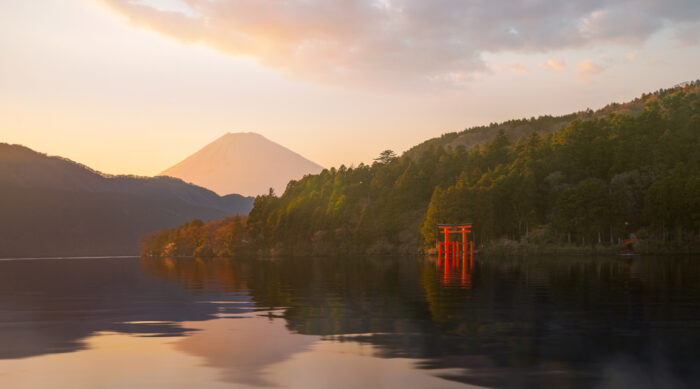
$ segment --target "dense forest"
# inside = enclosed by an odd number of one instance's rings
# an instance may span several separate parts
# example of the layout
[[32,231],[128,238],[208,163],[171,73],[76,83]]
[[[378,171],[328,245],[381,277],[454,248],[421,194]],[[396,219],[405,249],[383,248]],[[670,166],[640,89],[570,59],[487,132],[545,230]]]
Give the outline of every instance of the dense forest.
[[[446,135],[418,146],[399,157],[387,149],[370,165],[334,168],[290,182],[281,197],[273,193],[257,197],[243,229],[243,219],[233,219],[207,224],[196,221],[174,229],[153,234],[144,240],[143,253],[154,255],[226,255],[243,250],[294,255],[352,253],[414,253],[434,246],[437,234],[436,223],[474,222],[474,237],[478,247],[519,246],[616,247],[633,232],[647,250],[686,250],[697,247],[700,221],[700,81],[641,96],[628,104],[612,104],[601,110],[558,117],[547,116],[508,122]],[[492,134],[469,147],[453,143],[472,132],[483,133],[490,127]],[[230,235],[231,246],[221,243]]]

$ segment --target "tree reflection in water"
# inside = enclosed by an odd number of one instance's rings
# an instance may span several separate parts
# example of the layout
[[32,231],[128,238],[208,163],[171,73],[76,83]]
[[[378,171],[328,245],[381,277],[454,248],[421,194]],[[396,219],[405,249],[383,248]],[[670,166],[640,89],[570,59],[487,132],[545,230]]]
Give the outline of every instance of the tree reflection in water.
[[629,383],[657,385],[674,382],[689,384],[700,380],[693,368],[700,359],[692,343],[699,337],[693,327],[700,316],[698,266],[693,260],[668,258],[638,258],[630,260],[579,257],[575,258],[525,259],[495,258],[483,261],[385,258],[294,258],[273,260],[185,259],[144,260],[143,265],[152,274],[180,282],[193,294],[247,289],[256,310],[268,311],[284,319],[287,329],[294,333],[319,336],[326,340],[370,344],[382,358],[413,358],[422,360],[421,366],[429,369],[464,368],[446,378],[483,386],[530,386],[587,387],[594,385]]
[[[220,380],[248,387],[265,386],[283,382],[292,387],[308,387],[351,374],[357,377],[341,383],[375,386],[391,375],[397,387],[446,386],[464,384],[498,387],[695,387],[700,383],[697,323],[700,317],[700,264],[689,258],[491,258],[451,260],[367,257],[363,258],[213,259],[85,259],[0,262],[0,373],[6,378],[17,373],[12,364],[31,359],[32,366],[48,366],[49,361],[27,358],[62,354],[67,371],[70,359],[100,363],[90,355],[102,355],[110,349],[96,350],[113,340],[161,351],[170,359],[178,351],[217,369]],[[435,375],[452,380],[435,382]],[[210,377],[212,372],[190,372]],[[306,375],[294,375],[300,368]],[[183,366],[181,374],[191,374]]]

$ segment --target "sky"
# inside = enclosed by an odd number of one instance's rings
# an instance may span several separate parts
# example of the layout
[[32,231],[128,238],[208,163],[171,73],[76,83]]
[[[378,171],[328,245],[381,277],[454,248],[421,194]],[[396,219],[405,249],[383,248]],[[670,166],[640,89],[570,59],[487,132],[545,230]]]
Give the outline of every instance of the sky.
[[368,163],[386,148],[400,153],[429,138],[475,126],[517,118],[572,112],[630,100],[644,93],[700,78],[700,4],[697,0],[573,1],[507,0],[77,0],[0,0],[0,142],[21,144],[46,154],[64,156],[109,174],[156,175],[227,132],[257,132],[326,167]]

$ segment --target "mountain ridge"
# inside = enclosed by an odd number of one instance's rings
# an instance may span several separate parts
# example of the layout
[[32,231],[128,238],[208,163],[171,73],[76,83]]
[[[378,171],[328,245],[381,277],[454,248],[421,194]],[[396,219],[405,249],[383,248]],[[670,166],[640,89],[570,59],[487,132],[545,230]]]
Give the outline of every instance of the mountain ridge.
[[214,220],[238,214],[247,214],[252,207],[253,198],[234,194],[222,197],[207,189],[189,184],[179,179],[170,177],[143,177],[124,175],[108,175],[66,158],[39,153],[25,146],[0,143],[0,216],[0,257],[17,256],[121,255],[137,254],[139,237],[154,228],[165,228],[195,219]]
[[665,93],[677,90],[684,90],[688,93],[700,93],[700,83],[696,81],[686,81],[675,85],[670,88],[662,89],[652,92],[644,93],[640,96],[628,101],[620,103],[615,102],[606,104],[603,108],[594,110],[588,109],[561,115],[542,115],[535,117],[506,120],[500,123],[494,122],[487,125],[473,126],[460,131],[446,133],[426,140],[410,148],[404,153],[411,158],[417,158],[427,149],[438,146],[455,148],[461,146],[468,150],[478,145],[482,145],[491,141],[498,135],[499,131],[503,131],[510,141],[514,142],[536,133],[541,136],[558,130],[568,125],[575,120],[588,121],[603,118],[612,114],[636,116],[640,114],[648,102],[657,100]]

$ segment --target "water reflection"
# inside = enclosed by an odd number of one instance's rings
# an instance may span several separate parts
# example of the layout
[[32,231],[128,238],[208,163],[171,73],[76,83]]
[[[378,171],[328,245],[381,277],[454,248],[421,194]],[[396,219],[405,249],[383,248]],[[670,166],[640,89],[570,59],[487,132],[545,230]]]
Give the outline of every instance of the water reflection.
[[[11,383],[10,387],[41,387],[38,376],[67,387],[92,387],[101,378],[114,386],[189,387],[443,387],[483,386],[488,387],[691,387],[700,382],[696,369],[700,356],[695,346],[700,337],[700,267],[692,258],[619,258],[480,259],[464,257],[446,259],[356,258],[300,258],[275,260],[229,259],[121,259],[1,262],[0,272],[0,383]],[[152,372],[133,366],[145,354],[151,356]],[[80,367],[101,370],[101,376],[70,375]]]
[[[52,260],[6,261],[0,264],[0,358],[7,359],[27,357],[49,353],[69,352],[86,348],[84,339],[99,331],[111,331],[125,333],[149,335],[182,335],[191,330],[181,324],[185,321],[210,320],[218,311],[218,305],[210,303],[191,295],[180,285],[159,281],[140,272],[139,259],[81,259],[77,260]],[[247,296],[240,297],[247,300]]]
[[[381,358],[421,358],[421,366],[428,369],[457,369],[440,375],[459,382],[496,387],[551,386],[564,387],[617,386],[622,382],[650,385],[697,382],[698,377],[693,368],[700,358],[688,339],[698,340],[696,330],[700,314],[699,267],[693,260],[668,258],[605,259],[600,258],[500,259],[479,262],[464,258],[409,260],[380,258],[340,259],[301,259],[254,262],[245,275],[252,300],[258,308],[280,309],[288,329],[299,334],[320,335],[325,339],[370,344]],[[157,267],[157,261],[148,264]]]

